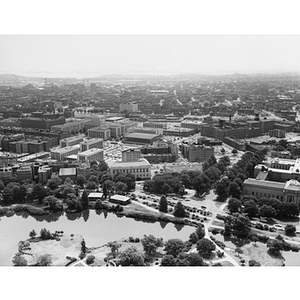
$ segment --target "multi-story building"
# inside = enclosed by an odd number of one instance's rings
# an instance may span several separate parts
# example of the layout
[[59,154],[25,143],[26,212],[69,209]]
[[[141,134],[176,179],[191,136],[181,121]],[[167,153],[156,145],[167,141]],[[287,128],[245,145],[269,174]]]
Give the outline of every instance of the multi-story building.
[[89,162],[79,162],[77,169],[77,176],[81,174],[82,175],[86,178],[89,178],[90,174],[90,166]]
[[49,129],[54,126],[59,126],[64,124],[65,122],[66,124],[66,119],[63,117],[58,118],[54,119],[48,119],[40,118],[28,117],[26,118],[22,118],[20,119],[20,123],[22,128],[32,128],[45,129]]
[[94,128],[88,129],[88,137],[91,138],[102,138],[100,139],[106,140],[110,138],[110,131],[108,127],[109,126],[99,126]]
[[93,138],[84,141],[80,143],[80,152],[81,152],[94,148],[103,149],[103,139],[99,138]]
[[101,126],[101,124],[105,121],[105,117],[104,115],[94,114],[90,114],[76,113],[75,116],[80,119],[85,120],[87,121],[84,126],[84,128],[88,129],[96,127]]
[[17,162],[20,163],[25,163],[32,162],[36,160],[47,158],[49,157],[49,152],[41,152],[37,153],[24,156],[17,158]]
[[205,146],[196,144],[182,144],[182,153],[185,158],[186,158],[191,162],[202,162],[214,155],[214,148],[209,146]]
[[119,106],[120,113],[121,112],[125,111],[132,112],[137,112],[139,111],[138,107],[138,103],[132,102],[128,102],[130,103],[121,103]]
[[146,145],[141,148],[142,156],[142,157],[146,159],[151,163],[172,162],[176,161],[178,157],[178,149],[176,145],[172,143],[160,142],[154,142],[153,145]]
[[143,127],[154,128],[158,128],[165,129],[166,131],[167,127],[167,123],[159,122],[144,122],[143,125]]
[[75,146],[70,146],[62,148],[55,149],[51,150],[51,158],[56,160],[61,161],[66,160],[66,157],[71,155],[79,153],[80,147],[79,145],[73,145]]
[[83,141],[83,136],[73,136],[75,137],[71,137],[60,140],[60,147],[64,147],[76,145]]
[[23,166],[16,170],[15,175],[16,173],[17,179],[20,182],[27,180],[33,181],[33,170],[31,165],[28,166]]
[[280,200],[284,202],[291,202],[296,204],[300,207],[300,182],[294,179],[292,179],[284,183],[282,182],[269,181],[265,180],[260,180],[253,178],[249,178],[244,181],[243,186],[243,195],[252,195],[259,198],[262,197],[271,198],[275,198]]
[[138,148],[131,148],[133,149],[129,149],[122,151],[122,160],[123,162],[127,162],[138,161],[141,157],[141,150]]
[[39,183],[45,184],[47,181],[47,180],[51,178],[52,173],[52,169],[48,166],[43,165],[45,166],[40,166],[38,169],[38,179]]
[[68,121],[67,123],[60,125],[51,126],[51,130],[57,132],[57,131],[60,132],[78,133],[83,130],[84,126],[88,121],[86,120],[76,120],[72,121]]
[[291,202],[296,203],[299,207],[300,203],[300,160],[282,159],[275,158],[270,163],[266,163],[266,165],[259,165],[255,167],[254,172],[254,178],[250,178],[244,181],[243,186],[243,195],[252,195],[259,197],[276,198],[285,202]]
[[85,162],[89,161],[90,162],[94,160],[99,161],[103,161],[104,154],[103,153],[103,149],[92,148],[92,149],[87,150],[83,152],[78,153],[78,158],[79,162]]
[[108,127],[110,131],[110,136],[114,138],[118,138],[122,134],[121,125],[119,123],[115,123],[107,122],[108,123],[104,123],[104,125],[108,126]]
[[273,129],[275,130],[270,130],[269,132],[269,136],[272,137],[281,138],[285,138],[285,131],[283,131],[279,129]]
[[151,177],[151,166],[149,162],[145,159],[144,160],[143,158],[138,161],[132,162],[134,161],[124,162],[118,162],[118,161],[114,163],[110,166],[110,172],[112,175],[120,173],[132,174],[134,175],[136,179],[150,179]]
[[197,132],[196,129],[187,128],[183,128],[183,127],[181,128],[176,128],[164,130],[163,133],[165,135],[172,135],[176,136],[187,137],[196,133]]

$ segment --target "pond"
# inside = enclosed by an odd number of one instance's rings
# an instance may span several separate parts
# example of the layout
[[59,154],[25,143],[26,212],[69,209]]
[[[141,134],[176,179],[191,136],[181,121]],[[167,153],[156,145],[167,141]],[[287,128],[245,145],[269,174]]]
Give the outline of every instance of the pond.
[[86,210],[80,213],[72,214],[59,213],[45,216],[32,217],[26,213],[19,213],[9,217],[4,216],[0,218],[0,266],[9,266],[15,253],[18,251],[18,242],[29,238],[29,233],[33,228],[38,234],[43,227],[53,232],[57,230],[67,233],[79,234],[83,236],[88,247],[100,246],[110,241],[118,240],[123,238],[134,237],[142,238],[144,234],[152,234],[157,237],[161,237],[165,240],[173,238],[178,238],[184,240],[188,240],[189,235],[196,229],[190,226],[176,225],[172,223],[158,222],[154,223],[138,221],[131,218],[119,217],[115,214],[100,210]]

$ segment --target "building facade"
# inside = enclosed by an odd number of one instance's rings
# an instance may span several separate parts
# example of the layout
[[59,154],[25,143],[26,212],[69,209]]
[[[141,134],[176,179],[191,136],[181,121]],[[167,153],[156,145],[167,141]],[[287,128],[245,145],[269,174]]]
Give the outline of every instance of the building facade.
[[88,137],[91,138],[100,138],[104,140],[106,140],[110,138],[110,131],[108,127],[104,127],[100,126],[101,127],[97,127],[89,129],[88,130]]
[[79,145],[73,145],[75,146],[70,146],[62,148],[55,149],[51,150],[51,158],[56,160],[61,161],[66,160],[66,157],[71,155],[79,153],[80,147]]
[[149,162],[145,159],[144,160],[143,158],[138,161],[134,162],[130,161],[131,162],[117,162],[113,163],[110,167],[110,173],[113,175],[120,173],[130,174],[134,175],[136,179],[150,179],[151,177],[151,166]]
[[103,149],[103,139],[101,138],[93,138],[84,141],[80,143],[80,152],[81,152],[94,148]]
[[137,148],[133,149],[129,149],[122,151],[122,161],[124,162],[128,162],[137,161],[142,157],[141,154],[141,150]]
[[78,158],[79,162],[90,162],[94,160],[99,161],[103,161],[104,158],[103,149],[92,148],[92,149],[87,150],[83,152],[78,153]]

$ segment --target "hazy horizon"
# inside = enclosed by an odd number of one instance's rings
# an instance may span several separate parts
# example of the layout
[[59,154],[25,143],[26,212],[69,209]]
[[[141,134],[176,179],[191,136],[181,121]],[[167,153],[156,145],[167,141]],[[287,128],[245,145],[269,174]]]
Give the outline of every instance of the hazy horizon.
[[239,73],[243,74],[260,73],[275,73],[300,72],[300,35],[0,35],[0,74],[12,74],[35,77],[72,77],[76,78],[95,77],[105,75],[158,75],[191,74],[215,75]]

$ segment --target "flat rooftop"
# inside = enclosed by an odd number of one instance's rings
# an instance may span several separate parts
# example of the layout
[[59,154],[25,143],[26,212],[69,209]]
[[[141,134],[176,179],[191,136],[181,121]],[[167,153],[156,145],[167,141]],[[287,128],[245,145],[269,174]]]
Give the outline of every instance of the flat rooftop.
[[80,147],[79,145],[75,145],[73,146],[69,146],[61,148],[56,148],[58,149],[51,150],[51,152],[56,153],[63,153],[73,150],[79,149]]
[[125,201],[124,202],[129,200],[129,197],[117,194],[112,196],[111,195],[110,199],[121,201]]
[[103,149],[95,148],[94,148],[78,153],[78,155],[89,155],[91,154],[103,152]]
[[92,139],[85,140],[81,142],[82,146],[83,144],[86,145],[84,144],[89,144],[102,141],[104,140],[101,138],[90,138]]
[[135,132],[133,133],[129,133],[124,136],[126,138],[135,138],[150,139],[160,136],[156,134],[145,133],[141,133]]
[[112,122],[122,120],[125,118],[123,117],[109,117],[105,119],[105,121]]
[[88,198],[101,198],[103,195],[103,193],[97,192],[91,192],[93,193],[89,193]]
[[59,171],[59,176],[65,176],[76,175],[76,168],[61,168]]
[[244,181],[244,186],[247,185],[254,185],[262,187],[267,187],[277,189],[282,189],[284,188],[286,183],[271,181],[262,180],[250,178],[249,178]]
[[150,163],[145,159],[142,158],[137,161],[121,162],[117,161],[111,164],[110,168],[112,168],[117,167],[115,168],[122,167],[135,167],[146,166],[146,167],[150,166]]

